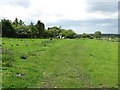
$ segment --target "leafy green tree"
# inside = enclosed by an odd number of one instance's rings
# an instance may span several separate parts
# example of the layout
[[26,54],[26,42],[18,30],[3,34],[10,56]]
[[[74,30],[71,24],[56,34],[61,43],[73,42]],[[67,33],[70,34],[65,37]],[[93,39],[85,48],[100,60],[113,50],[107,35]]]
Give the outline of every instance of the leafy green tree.
[[61,32],[61,28],[56,26],[50,28],[49,27],[47,31],[51,38],[53,37],[56,38],[59,34]]
[[113,34],[111,34],[111,39],[115,39],[115,35]]
[[43,38],[52,38],[50,35],[50,34],[49,30],[45,30],[44,33]]
[[66,38],[75,38],[76,34],[73,30],[68,30],[62,29],[60,34],[58,35],[60,36],[64,36]]
[[24,22],[21,20],[20,19],[18,24],[20,25],[24,25]]
[[30,31],[29,27],[26,25],[25,25],[23,21],[18,19],[19,18],[15,18],[15,19],[12,25],[13,25],[13,29],[14,28],[16,33],[16,37],[20,37],[24,38],[25,37],[29,37],[31,32]]
[[5,37],[15,37],[15,30],[12,25],[11,21],[6,19],[2,19],[2,36]]
[[100,39],[102,36],[101,32],[100,31],[96,31],[94,34],[94,36],[96,39]]
[[80,38],[83,37],[79,34],[76,34],[75,37],[76,38]]
[[0,38],[2,35],[2,22],[0,20]]
[[16,17],[13,23],[13,25],[15,25],[17,27],[19,23],[18,18]]
[[37,37],[37,30],[33,22],[31,22],[29,26],[30,31],[31,33],[31,37]]
[[92,39],[93,39],[93,36],[89,34],[88,33],[87,38]]
[[31,32],[28,26],[24,25],[23,26],[19,26],[17,32],[16,30],[17,36],[18,37],[22,37],[22,38],[26,37],[30,37],[30,34]]
[[87,38],[88,36],[88,34],[84,33],[82,34],[82,38]]
[[48,38],[54,38],[52,37],[56,38],[58,36],[63,36],[67,38],[74,38],[79,36],[72,30],[69,30],[61,29],[61,25],[60,27],[54,26],[50,28],[47,29],[49,30],[45,30],[45,26],[44,23],[42,23],[39,19],[35,25],[31,22],[30,25],[28,25],[24,24],[24,23],[21,19],[15,18],[14,22],[12,22],[9,20],[3,19],[2,21],[3,25],[2,30],[3,28],[3,36],[6,37],[24,37],[22,38],[27,37],[33,37]]
[[66,38],[75,38],[76,33],[72,30],[68,30],[68,34],[67,34]]
[[36,31],[37,35],[38,33],[38,37],[42,38],[44,34],[45,27],[44,23],[43,23],[39,20],[38,19],[36,26],[35,25],[36,29],[37,33]]

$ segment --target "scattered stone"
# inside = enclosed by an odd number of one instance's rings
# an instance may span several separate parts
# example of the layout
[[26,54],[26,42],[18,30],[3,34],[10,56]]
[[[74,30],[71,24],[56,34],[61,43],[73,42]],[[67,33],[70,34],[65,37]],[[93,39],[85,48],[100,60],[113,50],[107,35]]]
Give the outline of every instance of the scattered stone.
[[22,76],[26,74],[23,74],[17,73],[16,75],[17,77],[21,77]]

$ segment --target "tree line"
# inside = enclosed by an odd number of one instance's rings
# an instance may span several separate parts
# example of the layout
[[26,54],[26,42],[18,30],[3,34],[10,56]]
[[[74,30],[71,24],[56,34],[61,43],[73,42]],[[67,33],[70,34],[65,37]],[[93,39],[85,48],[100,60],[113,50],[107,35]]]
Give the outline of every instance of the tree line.
[[70,29],[69,30],[63,29],[60,27],[55,26],[51,27],[48,27],[48,29],[45,29],[45,24],[39,20],[35,23],[32,22],[28,25],[26,25],[21,19],[19,20],[18,18],[14,18],[16,19],[12,22],[11,20],[7,19],[2,19],[0,23],[0,27],[2,23],[2,37],[20,38],[59,38],[61,36],[67,38],[88,38],[92,39],[93,37],[97,38],[101,38],[101,33],[100,31],[96,31],[94,34],[94,35],[87,34],[85,33],[81,34],[77,34],[77,33]]

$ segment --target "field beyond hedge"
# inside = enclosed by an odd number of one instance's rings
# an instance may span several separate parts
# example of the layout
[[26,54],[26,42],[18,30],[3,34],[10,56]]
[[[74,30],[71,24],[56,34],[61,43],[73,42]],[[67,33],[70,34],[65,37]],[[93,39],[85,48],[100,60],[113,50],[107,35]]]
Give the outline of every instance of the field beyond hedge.
[[117,88],[118,86],[118,42],[110,42],[102,40],[89,39],[85,40],[81,39],[66,39],[62,40],[56,39],[51,40],[47,39],[21,39],[3,38],[2,41],[3,50],[2,61],[3,59],[2,66],[2,71],[3,75],[2,78],[2,82],[3,88],[56,88],[113,88],[111,87]]

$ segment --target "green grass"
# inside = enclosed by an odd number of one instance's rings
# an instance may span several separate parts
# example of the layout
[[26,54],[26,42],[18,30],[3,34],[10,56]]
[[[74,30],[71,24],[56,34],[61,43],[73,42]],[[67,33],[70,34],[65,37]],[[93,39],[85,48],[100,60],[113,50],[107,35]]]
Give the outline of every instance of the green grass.
[[0,89],[2,89],[2,49],[1,51],[2,47],[1,44],[2,46],[2,38],[0,38]]
[[[14,51],[13,55],[10,56],[14,58],[11,67],[3,66],[2,70],[3,68],[2,84],[4,88],[26,88],[24,87],[31,88],[82,88],[104,88],[102,87],[109,88],[113,87],[117,88],[118,86],[118,42],[110,42],[99,40],[90,40],[74,39],[56,40],[58,39],[53,40],[45,39],[13,39],[3,38],[3,48],[6,49]],[[20,58],[22,57],[27,57],[24,59]],[[22,76],[17,76],[20,75]]]

